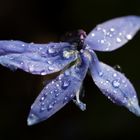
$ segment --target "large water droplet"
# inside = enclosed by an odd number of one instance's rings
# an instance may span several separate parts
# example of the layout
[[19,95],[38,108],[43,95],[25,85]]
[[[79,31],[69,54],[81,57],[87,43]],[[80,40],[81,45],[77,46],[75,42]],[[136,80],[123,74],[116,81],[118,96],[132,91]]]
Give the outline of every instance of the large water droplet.
[[70,85],[70,81],[69,80],[65,80],[64,82],[63,80],[62,87],[64,89],[65,89]]
[[114,80],[112,83],[113,87],[117,88],[121,85],[120,84],[118,80]]

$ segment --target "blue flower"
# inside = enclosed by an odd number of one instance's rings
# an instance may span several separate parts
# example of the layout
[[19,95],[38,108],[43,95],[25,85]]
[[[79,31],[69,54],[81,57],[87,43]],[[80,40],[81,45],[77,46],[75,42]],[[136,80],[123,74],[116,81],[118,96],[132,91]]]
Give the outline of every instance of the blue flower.
[[76,105],[82,110],[86,110],[86,104],[79,100],[79,96],[82,85],[87,72],[89,69],[94,82],[104,95],[108,97],[112,102],[125,107],[130,111],[140,117],[140,110],[137,97],[136,92],[133,86],[127,78],[121,73],[112,68],[104,63],[99,61],[94,51],[103,51],[107,52],[115,50],[122,46],[130,40],[131,40],[136,33],[140,28],[140,17],[134,16],[127,16],[113,19],[101,24],[96,27],[87,35],[83,30],[79,30],[76,34],[70,34],[71,37],[66,39],[66,42],[43,44],[39,44],[27,43],[20,41],[0,41],[0,64],[7,67],[11,69],[15,69],[19,68],[27,72],[34,74],[43,75],[50,74],[56,72],[61,72],[58,76],[48,84],[43,89],[32,105],[27,121],[29,126],[40,122],[49,118],[64,106],[70,101],[73,100]]

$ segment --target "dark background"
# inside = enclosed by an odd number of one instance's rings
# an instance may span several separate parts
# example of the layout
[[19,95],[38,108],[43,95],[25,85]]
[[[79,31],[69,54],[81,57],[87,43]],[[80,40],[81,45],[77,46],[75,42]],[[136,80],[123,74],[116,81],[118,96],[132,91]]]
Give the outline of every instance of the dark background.
[[[0,136],[0,140],[11,139],[17,140],[24,139],[52,140],[56,139],[65,140],[85,139],[89,140],[100,139],[114,139],[129,138],[133,139],[137,136],[140,137],[140,119],[128,111],[127,109],[116,106],[105,97],[101,93],[92,81],[91,77],[87,76],[85,80],[85,96],[83,100],[87,105],[87,110],[84,112],[80,111],[72,102],[68,104],[61,110],[49,119],[37,125],[29,127],[26,125],[26,121],[30,106],[42,88],[43,78],[39,76],[35,76],[19,70],[13,72],[6,68],[0,66]],[[31,42],[46,43],[50,41],[59,41],[60,36],[65,32],[78,29],[83,29],[88,32],[95,27],[95,25],[112,18],[127,15],[140,15],[140,0],[107,0],[103,1],[97,0],[54,0],[37,0],[39,1],[31,0],[0,0],[0,39],[3,40],[10,40],[8,39],[21,40],[27,42]],[[134,85],[138,94],[139,99],[140,101],[140,53],[140,31],[132,41],[131,41],[122,48],[110,53],[98,53],[99,59],[112,66],[119,64],[124,72]]]

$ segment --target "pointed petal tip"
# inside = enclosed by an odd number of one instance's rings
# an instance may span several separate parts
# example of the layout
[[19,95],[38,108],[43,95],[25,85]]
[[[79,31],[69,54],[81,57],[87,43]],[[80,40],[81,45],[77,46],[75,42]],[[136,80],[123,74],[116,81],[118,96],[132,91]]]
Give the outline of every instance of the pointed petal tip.
[[39,120],[38,122],[39,118],[33,114],[31,113],[30,113],[27,120],[27,125],[30,126],[35,124],[39,122]]
[[137,104],[133,104],[135,103],[131,104],[132,105],[128,106],[129,111],[130,111],[136,115],[136,116],[140,117],[140,106]]

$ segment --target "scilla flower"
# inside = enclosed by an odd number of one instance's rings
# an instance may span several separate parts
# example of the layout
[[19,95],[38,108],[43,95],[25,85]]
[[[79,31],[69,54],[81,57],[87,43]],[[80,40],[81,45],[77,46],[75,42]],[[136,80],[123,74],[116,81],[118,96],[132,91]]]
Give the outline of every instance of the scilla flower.
[[41,44],[26,43],[19,41],[0,41],[0,64],[7,67],[11,69],[15,69],[19,68],[27,72],[34,74],[41,75],[45,75],[53,73],[60,71],[60,75],[46,85],[32,105],[27,121],[29,126],[40,122],[47,119],[76,97],[75,103],[82,110],[86,110],[86,105],[80,101],[79,96],[83,81],[85,77],[88,70],[89,69],[94,82],[104,95],[108,97],[112,102],[125,107],[130,111],[140,117],[140,110],[137,97],[135,90],[133,86],[127,78],[122,74],[104,63],[99,61],[94,51],[103,51],[107,52],[115,50],[122,46],[130,40],[133,39],[132,38],[140,28],[140,17],[134,16],[125,16],[127,17],[122,17],[111,20],[97,26],[87,35],[83,30],[79,30],[76,34],[70,34],[70,38],[66,39],[66,42],[55,43]]

